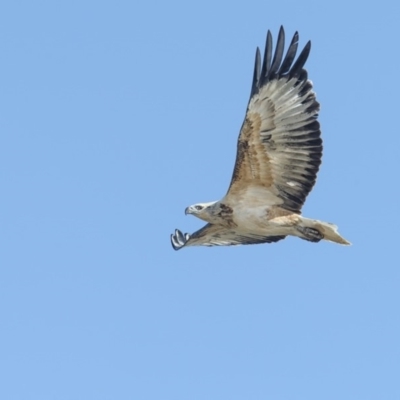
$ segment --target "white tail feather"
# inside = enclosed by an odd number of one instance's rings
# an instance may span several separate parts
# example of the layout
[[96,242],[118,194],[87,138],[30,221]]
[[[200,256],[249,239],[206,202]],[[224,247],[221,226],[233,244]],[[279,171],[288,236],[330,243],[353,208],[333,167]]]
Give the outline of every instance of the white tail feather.
[[314,220],[302,217],[300,224],[303,226],[312,228],[316,229],[323,234],[325,240],[344,245],[351,245],[351,243],[345,239],[339,234],[337,226],[333,224],[317,220]]

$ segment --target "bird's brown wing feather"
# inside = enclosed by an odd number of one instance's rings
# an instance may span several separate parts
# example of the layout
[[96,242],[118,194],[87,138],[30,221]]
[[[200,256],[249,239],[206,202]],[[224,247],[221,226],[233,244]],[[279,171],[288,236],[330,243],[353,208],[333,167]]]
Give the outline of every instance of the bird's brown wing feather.
[[251,97],[238,140],[236,161],[231,182],[226,198],[234,203],[235,197],[243,196],[252,188],[257,188],[269,194],[266,198],[266,205],[278,205],[293,212],[299,212],[305,200],[315,183],[322,156],[322,141],[320,137],[320,127],[317,119],[319,106],[306,72],[303,68],[310,51],[310,41],[293,64],[297,49],[298,37],[297,32],[294,36],[283,61],[284,31],[281,27],[274,57],[271,61],[272,41],[270,31],[267,36],[266,49],[262,66],[259,49],[257,49]]

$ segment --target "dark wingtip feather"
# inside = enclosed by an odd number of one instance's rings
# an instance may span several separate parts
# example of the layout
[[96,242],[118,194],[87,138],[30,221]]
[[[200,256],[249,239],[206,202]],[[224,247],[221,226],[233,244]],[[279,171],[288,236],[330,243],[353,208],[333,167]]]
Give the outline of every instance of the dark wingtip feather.
[[263,62],[261,73],[261,79],[265,79],[262,77],[265,77],[270,68],[271,64],[272,54],[272,35],[270,31],[268,29],[267,35],[264,53],[264,57]]
[[254,95],[257,91],[259,87],[260,72],[261,66],[261,56],[259,48],[257,46],[256,52],[255,61],[252,84],[251,95],[250,97]]
[[190,236],[187,234],[183,235],[183,234],[180,230],[176,229],[174,234],[171,234],[170,237],[171,243],[174,250],[179,250],[183,247],[184,247],[188,240]]
[[265,79],[265,81],[267,81],[273,79],[276,75],[278,71],[280,65],[282,61],[283,51],[284,51],[285,37],[285,33],[283,28],[282,25],[279,31],[276,47],[276,48],[271,66],[266,72],[265,76],[261,76],[261,83],[263,84]]
[[287,53],[282,64],[280,69],[278,73],[280,76],[285,74],[289,71],[296,54],[298,46],[299,36],[298,32],[296,31],[288,48]]
[[289,74],[290,78],[291,78],[301,73],[302,70],[304,65],[307,60],[310,53],[311,47],[311,41],[308,41],[306,45],[303,49],[296,61],[290,70]]

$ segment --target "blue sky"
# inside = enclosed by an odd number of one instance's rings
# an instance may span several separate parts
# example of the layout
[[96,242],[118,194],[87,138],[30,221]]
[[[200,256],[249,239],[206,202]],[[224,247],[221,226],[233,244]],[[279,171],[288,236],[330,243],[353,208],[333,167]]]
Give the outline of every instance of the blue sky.
[[[0,215],[0,398],[10,400],[118,399],[163,400],[241,399],[308,400],[400,399],[400,267],[398,259],[399,101],[398,2],[385,0],[375,3],[303,1],[171,2],[27,1],[4,2],[0,7],[1,84],[0,89],[0,165],[2,188]],[[344,247],[324,242],[317,245],[293,238],[270,245],[211,248],[189,248],[174,252],[168,237],[176,227],[190,233],[201,227],[203,222],[184,215],[186,205],[220,199],[228,187],[235,157],[236,141],[248,100],[256,45],[262,48],[268,28],[275,39],[281,23],[289,37],[298,29],[302,46],[311,38],[312,48],[307,67],[321,105],[320,119],[324,142],[324,157],[318,180],[303,209],[305,216],[334,222],[354,246]]]

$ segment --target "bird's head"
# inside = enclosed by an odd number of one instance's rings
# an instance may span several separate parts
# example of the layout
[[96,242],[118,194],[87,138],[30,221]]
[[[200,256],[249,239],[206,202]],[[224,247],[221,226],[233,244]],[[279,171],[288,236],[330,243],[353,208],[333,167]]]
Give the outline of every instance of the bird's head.
[[212,222],[213,220],[214,211],[215,207],[213,206],[217,203],[215,200],[214,202],[204,203],[198,203],[190,206],[185,209],[185,215],[190,214],[195,216],[203,220],[208,222]]

